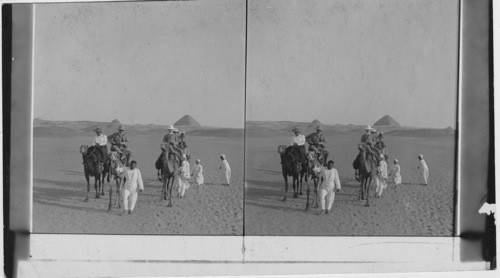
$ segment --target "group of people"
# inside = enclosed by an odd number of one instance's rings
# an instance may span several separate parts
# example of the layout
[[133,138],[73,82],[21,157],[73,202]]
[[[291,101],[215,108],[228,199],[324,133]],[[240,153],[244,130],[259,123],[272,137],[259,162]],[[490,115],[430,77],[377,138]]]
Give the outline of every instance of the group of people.
[[[141,173],[137,166],[137,161],[134,160],[130,161],[132,153],[127,146],[129,142],[125,133],[125,129],[121,124],[117,129],[118,131],[107,137],[100,126],[97,127],[93,130],[96,134],[93,138],[92,144],[93,148],[89,148],[89,152],[99,152],[102,163],[107,162],[110,156],[108,152],[107,143],[111,145],[110,150],[117,153],[119,158],[123,163],[123,167],[118,167],[117,171],[123,174],[124,179],[122,199],[124,209],[124,213],[132,214],[136,204],[139,193],[144,190],[144,186]],[[196,159],[194,167],[191,172],[189,161],[189,150],[186,141],[185,133],[170,125],[167,129],[167,134],[164,135],[163,140],[160,146],[162,152],[156,162],[155,165],[158,170],[158,177],[161,181],[161,160],[162,156],[165,151],[169,152],[179,157],[179,170],[174,184],[177,188],[179,198],[184,198],[187,189],[190,187],[190,178],[194,177],[196,184],[199,186],[204,184],[203,166],[200,159]],[[223,171],[224,180],[223,185],[229,186],[231,179],[231,168],[226,158],[226,154],[219,154],[221,162],[219,169]]]
[[[299,127],[293,128],[294,135],[291,139],[291,145],[300,151],[299,162],[306,156],[305,142],[309,143],[309,151],[313,151],[317,154],[318,158],[322,157],[327,161],[326,168],[321,168],[315,169],[321,177],[319,187],[321,210],[320,214],[328,214],[332,207],[335,197],[335,193],[341,190],[340,178],[338,172],[334,167],[334,160],[327,160],[329,153],[326,146],[326,141],[322,132],[321,126],[316,126],[316,132],[306,136],[302,135]],[[375,191],[376,197],[381,197],[384,190],[388,187],[387,182],[391,176],[392,181],[396,187],[402,183],[401,169],[398,159],[393,159],[393,165],[389,168],[387,162],[388,158],[387,148],[383,138],[383,132],[378,132],[374,127],[366,126],[366,133],[361,136],[360,142],[365,149],[367,154],[371,155],[377,161],[377,169],[375,179]],[[417,168],[422,170],[424,185],[428,185],[429,173],[428,166],[423,158],[423,154],[419,154],[418,157],[420,164]],[[356,169],[355,176],[359,180],[359,173]],[[360,159],[358,154],[356,160]]]
[[128,139],[124,132],[125,130],[121,124],[117,129],[118,131],[109,136],[107,136],[102,132],[102,128],[99,126],[93,130],[97,133],[93,138],[93,143],[94,149],[89,150],[92,152],[95,151],[99,151],[102,158],[102,162],[106,162],[108,160],[109,156],[107,145],[109,142],[111,146],[110,150],[119,154],[120,158],[126,166],[129,166],[129,162],[132,154],[127,148],[127,144],[129,143]]
[[307,150],[314,152],[321,163],[326,166],[328,159],[329,155],[329,151],[327,147],[325,138],[322,132],[322,128],[319,124],[316,128],[316,132],[312,133],[305,137],[298,126],[291,130],[294,134],[291,139],[291,147],[289,151],[291,151],[296,148],[298,151],[298,162],[301,163],[307,158],[305,143],[307,142],[309,146]]

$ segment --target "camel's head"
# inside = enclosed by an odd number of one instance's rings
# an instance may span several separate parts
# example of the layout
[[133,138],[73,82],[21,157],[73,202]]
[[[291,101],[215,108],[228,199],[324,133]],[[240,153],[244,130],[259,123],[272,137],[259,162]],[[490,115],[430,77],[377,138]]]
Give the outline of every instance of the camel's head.
[[104,164],[102,162],[98,162],[96,166],[96,169],[98,173],[102,173],[104,169]]
[[81,145],[79,150],[81,154],[86,154],[88,149],[88,146],[84,145]]
[[118,153],[116,151],[112,151],[109,156],[109,157],[111,161],[115,161],[118,160]]
[[284,145],[279,145],[278,148],[278,153],[280,154],[284,154],[286,149],[286,146]]
[[358,148],[360,151],[364,151],[365,149],[363,144],[361,143],[358,144]]
[[314,161],[315,159],[315,152],[311,151],[307,153],[307,159],[310,161]]

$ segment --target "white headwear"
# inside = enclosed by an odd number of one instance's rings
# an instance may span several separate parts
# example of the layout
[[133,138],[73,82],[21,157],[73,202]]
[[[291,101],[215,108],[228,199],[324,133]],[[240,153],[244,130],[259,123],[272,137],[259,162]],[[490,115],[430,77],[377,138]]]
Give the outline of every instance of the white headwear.
[[167,128],[167,130],[175,130],[174,126],[172,125],[168,125]]
[[202,161],[200,159],[196,159],[196,162],[199,163]]
[[366,126],[365,130],[370,130],[371,132],[372,128],[369,124],[368,126]]
[[398,163],[398,160],[396,159],[394,159],[394,162]]
[[226,158],[226,155],[224,154],[219,155],[224,159]]
[[423,159],[423,154],[419,154],[418,157],[422,159]]

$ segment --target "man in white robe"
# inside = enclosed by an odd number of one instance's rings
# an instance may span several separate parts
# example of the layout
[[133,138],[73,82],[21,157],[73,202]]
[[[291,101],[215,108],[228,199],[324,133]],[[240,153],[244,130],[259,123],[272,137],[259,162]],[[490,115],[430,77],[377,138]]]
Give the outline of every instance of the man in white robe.
[[423,168],[422,169],[423,172],[422,172],[424,180],[424,185],[428,185],[429,173],[429,169],[424,159],[423,158],[423,154],[420,154],[418,157],[418,158],[420,161],[420,166],[417,167],[417,169]]
[[186,154],[182,154],[181,157],[182,163],[181,161],[181,166],[179,170],[179,174],[177,175],[178,191],[178,196],[179,198],[183,198],[185,194],[185,190],[189,188],[190,171],[190,167]]
[[195,177],[195,180],[198,186],[204,184],[203,167],[202,167],[200,159],[196,159],[196,164],[191,175]]
[[223,182],[223,185],[225,185],[229,186],[230,185],[231,175],[231,169],[229,164],[226,158],[225,154],[221,154],[220,157],[222,164],[219,168],[219,169],[223,170],[224,177],[226,182],[225,184]]
[[383,154],[380,155],[380,160],[379,165],[377,168],[377,175],[375,176],[376,188],[376,195],[379,199],[380,198],[383,192],[383,191],[387,186],[387,182],[386,182],[388,174],[387,168],[387,164],[385,160],[385,158]]
[[[341,191],[341,186],[339,177],[338,172],[334,167],[334,163],[331,159],[327,164],[327,169],[323,170],[321,174],[322,176],[322,182],[319,188],[321,188],[320,195],[320,202],[322,211],[321,214],[328,214],[332,207],[334,200],[335,196],[335,192]],[[327,206],[325,206],[325,198],[327,202]]]
[[391,176],[393,177],[393,181],[396,187],[402,183],[402,178],[400,172],[401,171],[400,166],[397,159],[394,159],[394,163],[389,174],[389,176]]
[[144,187],[142,178],[140,170],[136,167],[137,163],[134,159],[130,164],[130,167],[126,167],[124,171],[124,177],[126,181],[123,187],[123,205],[125,213],[132,214],[136,204],[138,196],[138,193],[143,191]]

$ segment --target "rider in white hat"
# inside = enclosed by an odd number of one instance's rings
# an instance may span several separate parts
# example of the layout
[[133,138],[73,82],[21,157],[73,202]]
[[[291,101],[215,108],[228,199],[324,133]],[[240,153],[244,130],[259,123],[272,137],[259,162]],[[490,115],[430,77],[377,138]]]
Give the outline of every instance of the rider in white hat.
[[102,128],[99,126],[94,129],[95,133],[96,131],[96,136],[93,137],[93,145],[100,149],[102,153],[103,157],[103,160],[106,161],[108,160],[108,151],[107,146],[108,140],[106,135],[102,133]]
[[292,129],[292,131],[294,134],[291,139],[291,146],[295,148],[298,148],[300,154],[299,161],[299,162],[303,162],[306,157],[306,151],[305,147],[306,139],[304,135],[300,133],[302,132],[298,126]]
[[161,175],[160,171],[162,167],[161,166],[161,159],[164,151],[169,151],[169,153],[172,153],[178,156],[179,160],[181,159],[182,151],[178,146],[179,140],[177,134],[173,133],[178,129],[172,125],[168,125],[167,127],[168,133],[164,135],[163,140],[160,146],[162,152],[155,163],[155,166],[158,171],[158,177],[161,181]]

